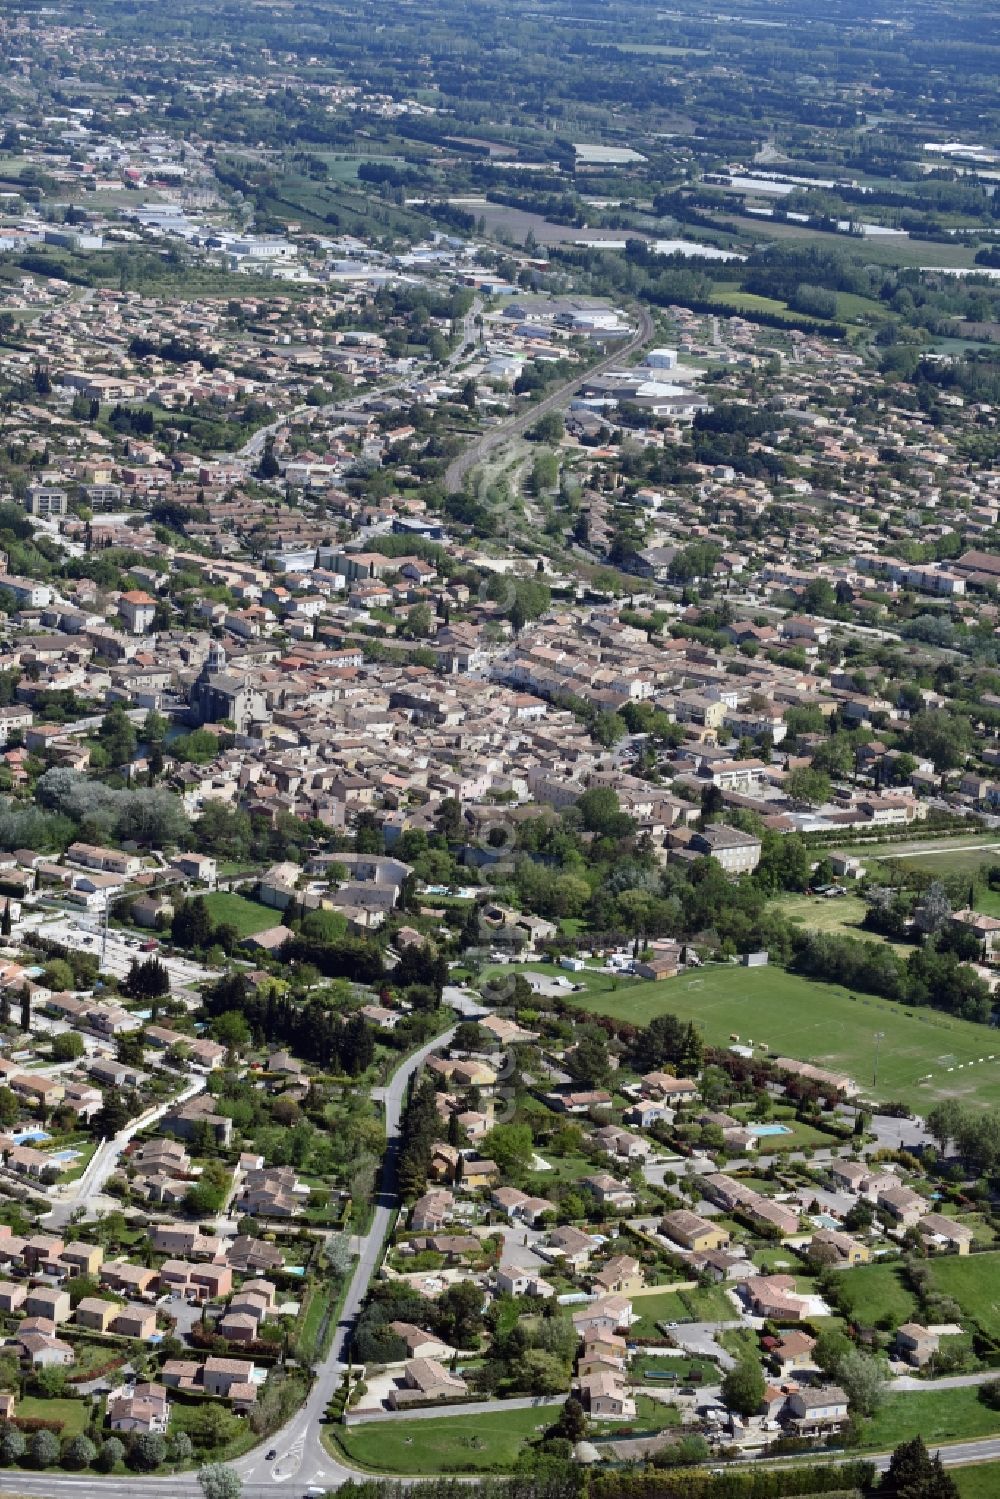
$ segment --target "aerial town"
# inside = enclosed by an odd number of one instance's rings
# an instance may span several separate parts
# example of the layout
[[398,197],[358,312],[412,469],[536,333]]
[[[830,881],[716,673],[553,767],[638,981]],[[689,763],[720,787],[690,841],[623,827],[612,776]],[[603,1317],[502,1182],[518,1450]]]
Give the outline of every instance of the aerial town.
[[[375,26],[296,0],[286,23],[168,0],[160,33],[102,3],[0,10],[7,74],[0,89],[0,1484],[11,1495],[125,1494],[159,1477],[182,1499],[289,1493],[449,1499],[470,1476],[498,1499],[761,1499],[766,1494],[986,1499],[1000,1490],[1000,214],[993,201],[1000,119],[977,74],[926,111],[924,34],[902,28],[870,79],[868,18],[852,6],[838,64],[791,36],[785,102],[745,26],[830,28],[807,4],[655,19],[615,0],[625,54],[515,7],[517,110],[484,59],[507,21],[487,6],[481,38],[455,10],[457,51],[422,2]],[[988,19],[930,6],[961,71]]]

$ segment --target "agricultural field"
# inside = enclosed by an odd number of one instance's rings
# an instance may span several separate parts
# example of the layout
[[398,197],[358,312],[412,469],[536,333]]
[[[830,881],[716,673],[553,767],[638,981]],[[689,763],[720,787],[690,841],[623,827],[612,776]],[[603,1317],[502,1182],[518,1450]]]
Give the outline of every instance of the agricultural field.
[[[865,1090],[872,1087],[876,1032],[881,1032],[877,1087],[873,1090],[879,1097],[903,1100],[917,1112],[926,1112],[937,1100],[951,1095],[972,1106],[1000,1104],[1000,1049],[993,1034],[982,1027],[928,1009],[918,1010],[874,996],[853,995],[839,985],[824,984],[772,967],[748,969],[733,965],[713,967],[662,981],[624,985],[614,992],[592,988],[588,994],[567,994],[567,1003],[642,1026],[657,1014],[669,1012],[699,1025],[708,1043],[724,1045],[736,1034],[744,1044],[767,1045],[771,1054],[785,1054],[851,1075]],[[990,1046],[997,1046],[996,1061],[988,1061]]]

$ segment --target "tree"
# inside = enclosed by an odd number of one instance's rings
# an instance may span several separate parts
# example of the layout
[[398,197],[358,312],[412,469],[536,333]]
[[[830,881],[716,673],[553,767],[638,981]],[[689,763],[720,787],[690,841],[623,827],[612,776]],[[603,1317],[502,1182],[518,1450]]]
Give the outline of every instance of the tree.
[[19,1463],[25,1453],[27,1445],[26,1439],[23,1434],[18,1428],[11,1426],[5,1426],[0,1437],[0,1461],[6,1464]]
[[943,1154],[947,1153],[948,1145],[957,1139],[964,1117],[964,1110],[955,1098],[943,1100],[933,1106],[926,1116],[927,1129]]
[[518,1359],[519,1381],[528,1392],[534,1395],[552,1395],[561,1393],[566,1387],[568,1372],[566,1363],[556,1355],[540,1348],[527,1348]]
[[28,1445],[28,1455],[33,1466],[42,1469],[49,1468],[59,1460],[60,1448],[59,1440],[53,1432],[44,1429],[35,1432],[31,1435]]
[[65,992],[74,988],[74,976],[72,967],[66,960],[59,958],[53,958],[47,964],[42,976],[45,987],[54,992]]
[[563,1064],[573,1081],[589,1088],[601,1088],[608,1080],[611,1072],[606,1036],[598,1026],[588,1026],[582,1029],[576,1045],[565,1055]]
[[813,1353],[813,1360],[822,1373],[834,1379],[837,1375],[841,1361],[852,1351],[853,1345],[846,1335],[834,1329],[824,1329],[817,1338]]
[[85,1048],[83,1039],[77,1032],[64,1032],[53,1037],[51,1048],[52,1059],[57,1062],[67,1062],[76,1060],[84,1054]]
[[135,730],[123,705],[118,703],[112,705],[104,717],[98,731],[98,737],[102,747],[108,755],[110,765],[119,766],[128,764],[134,756],[137,742]]
[[861,1415],[871,1416],[879,1409],[885,1394],[886,1378],[883,1366],[879,1360],[858,1350],[852,1350],[843,1355],[837,1363],[836,1378],[847,1395],[850,1406]]
[[576,802],[576,808],[582,819],[584,829],[604,837],[615,838],[628,837],[635,829],[635,822],[626,814],[622,813],[617,793],[611,787],[595,787],[587,790]]
[[405,639],[426,639],[432,634],[434,626],[433,616],[428,605],[424,603],[419,603],[412,606],[408,612],[400,633]]
[[971,732],[968,722],[943,710],[933,710],[919,714],[911,720],[907,741],[907,748],[917,755],[930,757],[938,771],[953,769],[962,765],[967,757]]
[[935,935],[945,924],[951,915],[951,905],[946,892],[940,881],[933,881],[915,907],[913,915],[914,923],[925,936]]
[[124,991],[131,999],[154,999],[170,994],[170,982],[168,970],[157,956],[151,956],[142,961],[133,958],[124,986]]
[[663,1014],[652,1019],[633,1041],[631,1060],[640,1073],[666,1069],[680,1076],[694,1076],[700,1071],[703,1058],[703,1045],[701,1036],[692,1022],[683,1022],[672,1014]]
[[196,948],[207,947],[211,943],[213,935],[213,924],[203,896],[196,896],[192,899],[182,901],[176,909],[171,923],[171,934],[177,946]]
[[326,1243],[325,1250],[325,1257],[330,1274],[337,1280],[343,1280],[350,1270],[353,1263],[353,1258],[351,1254],[349,1240],[346,1234],[331,1234]]
[[877,1492],[880,1499],[959,1499],[959,1491],[954,1481],[944,1468],[939,1453],[931,1459],[922,1437],[918,1436],[901,1444],[893,1452],[888,1468],[882,1477]]
[[126,1099],[121,1093],[109,1091],[105,1092],[102,1106],[93,1119],[91,1127],[97,1139],[111,1139],[127,1126],[133,1115]]
[[824,804],[830,796],[830,778],[826,773],[809,766],[790,771],[785,778],[784,787],[789,796],[794,800],[803,802],[816,806]]
[[236,1011],[228,1011],[214,1018],[211,1027],[215,1039],[232,1051],[237,1052],[243,1051],[249,1046],[251,1039],[250,1028],[245,1016]]
[[763,1371],[755,1358],[744,1358],[725,1374],[721,1386],[722,1399],[727,1408],[746,1418],[757,1413],[763,1401],[765,1389]]
[[523,1170],[530,1164],[533,1154],[533,1143],[531,1127],[526,1124],[502,1124],[494,1127],[484,1141],[482,1148],[487,1158],[495,1160],[505,1178],[513,1171]]
[[209,1464],[199,1469],[197,1477],[205,1499],[240,1499],[242,1488],[242,1482],[236,1470],[229,1466],[221,1464]]
[[20,1002],[20,1026],[23,1032],[30,1032],[31,1004],[31,994],[26,984],[21,991]]
[[280,470],[279,464],[274,452],[274,437],[269,437],[265,444],[258,467],[258,477],[264,480],[271,480],[279,476]]
[[175,1431],[167,1434],[167,1461],[179,1466],[190,1462],[194,1451],[193,1444],[186,1431]]
[[96,1454],[96,1448],[94,1444],[85,1434],[81,1433],[64,1442],[61,1454],[61,1466],[75,1470],[83,1469],[92,1463]]
[[125,1449],[123,1444],[117,1437],[111,1437],[103,1442],[95,1460],[95,1465],[102,1472],[112,1472],[123,1460]]
[[140,732],[141,739],[148,744],[161,744],[165,738],[169,727],[169,722],[165,716],[151,709],[147,713],[141,727]]
[[157,1432],[137,1432],[132,1435],[129,1443],[127,1460],[129,1465],[140,1471],[152,1472],[164,1461],[166,1450],[165,1436]]
[[474,1349],[478,1345],[483,1323],[483,1294],[480,1288],[471,1282],[465,1281],[448,1286],[438,1299],[435,1307],[434,1322],[438,1336],[451,1345],[462,1350]]
[[559,1417],[551,1430],[550,1435],[564,1438],[575,1443],[585,1438],[588,1428],[587,1416],[583,1406],[579,1400],[571,1396],[563,1404]]
[[11,905],[9,897],[5,902],[2,915],[0,919],[0,936],[7,937],[11,935],[12,927]]

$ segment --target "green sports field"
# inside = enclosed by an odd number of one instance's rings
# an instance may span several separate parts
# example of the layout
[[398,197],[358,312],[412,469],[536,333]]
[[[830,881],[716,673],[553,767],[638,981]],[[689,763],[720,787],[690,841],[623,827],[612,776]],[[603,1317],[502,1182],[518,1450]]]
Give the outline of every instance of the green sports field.
[[[733,965],[713,967],[658,982],[638,983],[617,989],[566,995],[567,1003],[643,1026],[657,1014],[671,1012],[686,1020],[695,1020],[709,1043],[725,1045],[736,1035],[743,1044],[766,1045],[771,1054],[784,1054],[851,1075],[862,1088],[884,1098],[900,1099],[922,1113],[943,1097],[952,1096],[972,1105],[1000,1105],[1000,1036],[982,1026],[868,995],[853,995],[840,986],[816,982],[770,966],[753,970]],[[877,1088],[872,1089],[876,1031],[881,1033]]]

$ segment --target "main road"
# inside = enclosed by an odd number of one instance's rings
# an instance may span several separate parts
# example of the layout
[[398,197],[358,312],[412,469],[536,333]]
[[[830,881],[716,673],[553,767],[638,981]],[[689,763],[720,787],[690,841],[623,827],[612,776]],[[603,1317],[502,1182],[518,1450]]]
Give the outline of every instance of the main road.
[[638,329],[626,343],[618,346],[597,364],[558,388],[538,402],[479,437],[449,464],[445,472],[445,489],[450,493],[460,489],[467,474],[482,461],[493,448],[508,438],[520,435],[543,416],[564,406],[585,382],[626,361],[652,337],[654,326],[651,314],[645,306],[640,306],[638,314]]
[[[256,431],[238,451],[236,456],[245,459],[258,459],[263,452],[266,442],[297,417],[312,408],[306,404],[300,404]],[[416,379],[425,377],[421,374],[394,381],[387,385],[375,387],[344,402],[323,409],[334,417],[348,415],[363,408],[368,401],[407,390]],[[464,358],[468,357],[474,342],[475,322],[482,310],[482,301],[476,298],[463,318],[460,340],[444,364],[442,374],[451,373]]]

